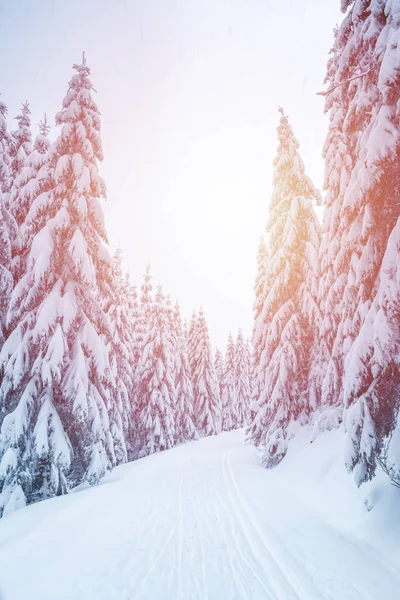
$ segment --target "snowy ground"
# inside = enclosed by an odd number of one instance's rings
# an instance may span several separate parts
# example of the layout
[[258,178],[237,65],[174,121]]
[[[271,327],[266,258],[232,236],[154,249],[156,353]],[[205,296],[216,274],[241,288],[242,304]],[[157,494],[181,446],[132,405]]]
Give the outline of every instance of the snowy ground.
[[[99,487],[86,489],[24,509],[0,520],[0,600],[137,600],[197,600],[271,599],[398,600],[400,592],[400,491],[379,478],[368,488],[358,490],[344,470],[339,450],[343,445],[342,432],[325,433],[311,446],[303,433],[294,441],[284,462],[272,472],[260,468],[254,448],[244,445],[244,432],[239,431],[192,443],[118,468]],[[368,498],[368,511],[363,501],[367,492]]]

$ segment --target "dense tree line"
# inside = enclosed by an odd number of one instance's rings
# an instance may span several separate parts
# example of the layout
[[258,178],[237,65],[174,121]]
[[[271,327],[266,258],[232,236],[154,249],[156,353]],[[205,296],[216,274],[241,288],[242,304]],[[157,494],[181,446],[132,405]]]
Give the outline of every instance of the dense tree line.
[[400,61],[397,48],[400,34],[398,3],[378,0],[343,0],[341,5],[346,17],[337,30],[327,69],[325,98],[330,124],[324,148],[325,168],[324,216],[320,232],[313,208],[319,196],[305,174],[294,135],[283,112],[278,130],[278,153],[275,161],[274,187],[266,233],[259,248],[253,337],[255,372],[249,436],[262,451],[264,465],[271,467],[286,455],[288,443],[299,424],[308,423],[314,425],[314,434],[344,424],[346,435],[346,466],[354,475],[358,485],[374,477],[378,463],[395,483],[400,485],[400,289],[399,268],[400,166],[399,83]]
[[[105,184],[98,172],[98,165],[103,159],[100,131],[100,114],[94,100],[89,68],[84,57],[81,65],[74,65],[74,73],[55,121],[60,133],[52,144],[48,138],[49,128],[46,118],[40,125],[37,137],[32,140],[29,104],[23,103],[15,131],[8,131],[5,104],[0,102],[0,516],[35,501],[64,493],[81,483],[95,484],[115,466],[202,436],[216,434],[222,430],[222,391],[228,378],[222,361],[217,375],[204,311],[193,315],[190,326],[182,322],[179,305],[173,307],[160,286],[154,293],[149,267],[145,273],[139,295],[122,268],[123,256],[120,250],[110,253],[101,200],[106,194]],[[249,349],[239,333],[237,344],[231,347],[236,354],[236,371],[230,375],[229,404],[223,404],[230,428],[242,426],[249,402]]]

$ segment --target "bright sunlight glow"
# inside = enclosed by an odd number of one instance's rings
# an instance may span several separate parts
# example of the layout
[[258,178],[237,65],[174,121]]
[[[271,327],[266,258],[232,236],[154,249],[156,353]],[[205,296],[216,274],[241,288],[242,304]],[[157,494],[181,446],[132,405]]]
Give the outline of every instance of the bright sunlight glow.
[[[122,248],[133,279],[139,284],[146,262],[150,262],[156,282],[162,282],[165,290],[180,300],[185,317],[202,302],[209,324],[213,343],[223,347],[232,322],[251,334],[253,291],[258,240],[265,226],[272,180],[272,166],[276,145],[277,107],[282,103],[301,145],[301,151],[308,173],[321,188],[324,167],[320,154],[328,124],[323,115],[323,99],[315,94],[321,89],[332,36],[332,24],[340,19],[337,0],[303,0],[276,2],[269,0],[91,0],[87,2],[51,0],[37,2],[4,0],[0,4],[0,49],[2,97],[8,105],[10,117],[17,114],[21,101],[30,100],[33,123],[38,123],[45,111],[52,122],[71,72],[71,60],[79,61],[84,49],[98,94],[96,100],[102,114],[102,134],[105,159],[100,169],[108,188],[106,219],[111,244]],[[5,62],[8,49],[12,48],[13,60]]]

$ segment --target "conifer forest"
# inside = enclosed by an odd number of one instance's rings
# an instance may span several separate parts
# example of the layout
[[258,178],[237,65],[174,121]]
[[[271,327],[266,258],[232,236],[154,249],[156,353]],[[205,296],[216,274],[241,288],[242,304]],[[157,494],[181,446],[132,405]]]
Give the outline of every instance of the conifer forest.
[[[276,4],[265,0],[172,0],[79,2],[6,0],[0,8],[0,600],[395,600],[400,599],[400,0],[300,0]],[[39,100],[16,103],[14,88]],[[257,215],[250,197],[257,188],[260,199]],[[172,199],[181,192],[181,204],[176,218]],[[272,132],[265,141],[266,151],[258,145],[264,131]],[[77,49],[67,58],[62,47]],[[325,64],[322,80],[315,72]],[[167,108],[174,119],[168,127]]]

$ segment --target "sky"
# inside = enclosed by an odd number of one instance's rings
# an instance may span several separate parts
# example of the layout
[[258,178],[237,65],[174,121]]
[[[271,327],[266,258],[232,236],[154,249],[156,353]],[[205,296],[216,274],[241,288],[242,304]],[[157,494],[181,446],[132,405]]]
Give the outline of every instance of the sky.
[[[202,305],[208,321],[212,343],[224,349],[230,329],[235,336],[240,326],[247,337],[251,335],[253,294],[258,242],[266,223],[271,192],[279,105],[285,109],[300,144],[300,150],[307,172],[321,190],[323,183],[322,149],[328,125],[323,98],[315,94],[322,90],[328,54],[333,42],[333,29],[342,19],[337,0],[71,0],[0,0],[0,92],[9,109],[10,127],[22,101],[30,100],[34,132],[45,111],[52,124],[72,75],[72,64],[79,61],[85,51],[102,117],[103,161],[100,170],[108,189],[105,211],[110,243],[124,251],[126,268],[139,286],[146,262],[151,264],[155,285],[162,284],[165,292],[179,299],[185,318]],[[55,138],[57,130],[54,126],[50,135]]]

